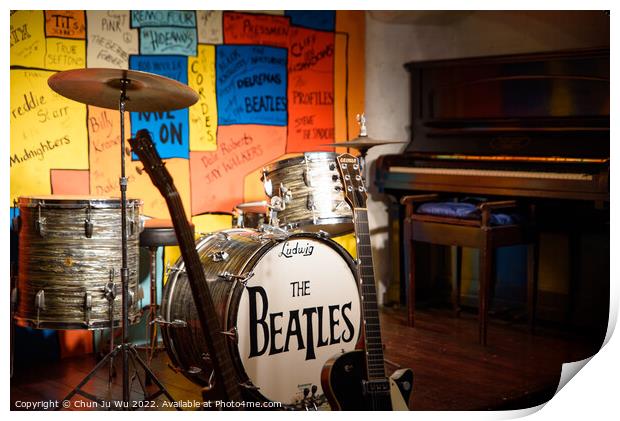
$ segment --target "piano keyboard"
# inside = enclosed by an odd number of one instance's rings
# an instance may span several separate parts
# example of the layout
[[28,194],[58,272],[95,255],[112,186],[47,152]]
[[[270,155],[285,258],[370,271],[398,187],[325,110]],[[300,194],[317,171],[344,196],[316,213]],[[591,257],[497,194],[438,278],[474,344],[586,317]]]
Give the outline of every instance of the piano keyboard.
[[572,180],[585,181],[590,181],[594,179],[591,174],[580,173],[548,172],[522,171],[492,170],[476,169],[446,168],[411,167],[394,166],[389,168],[390,173],[426,174],[443,175],[468,176],[491,177],[525,178],[538,179]]

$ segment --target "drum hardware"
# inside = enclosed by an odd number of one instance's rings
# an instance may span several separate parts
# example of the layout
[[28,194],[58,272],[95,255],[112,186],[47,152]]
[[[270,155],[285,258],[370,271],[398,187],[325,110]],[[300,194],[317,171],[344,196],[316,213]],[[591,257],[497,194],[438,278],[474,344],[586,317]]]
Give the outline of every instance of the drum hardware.
[[215,251],[217,252],[210,253],[209,256],[214,262],[219,262],[224,261],[228,259],[229,255],[227,252],[223,251]]
[[253,384],[251,380],[247,380],[247,381],[240,383],[240,386],[248,390],[253,390],[258,391],[260,388]]
[[[310,389],[304,388],[303,392],[303,396],[302,403],[304,405],[304,409],[309,410],[318,410],[317,402],[319,398],[315,396],[318,389],[317,385],[312,385]],[[308,404],[312,405],[312,408],[309,408]]]
[[218,279],[220,279],[231,282],[237,281],[245,287],[249,279],[250,279],[254,276],[254,272],[250,272],[244,275],[235,275],[225,271],[219,274],[218,275]]
[[37,204],[38,212],[38,217],[34,222],[35,231],[42,237],[45,237],[44,226],[45,226],[46,218],[42,218],[41,213],[41,209],[42,203]]
[[88,326],[90,326],[90,313],[92,309],[93,304],[92,301],[92,295],[87,291],[85,291],[84,302],[85,320]]
[[183,268],[179,268],[175,267],[168,262],[166,264],[165,275],[166,277],[170,277],[172,274],[177,273],[185,273],[185,269]]
[[315,209],[314,202],[314,198],[312,194],[310,193],[309,192],[306,203],[306,208],[311,211],[314,211]]
[[91,204],[89,203],[86,209],[86,217],[84,222],[85,230],[85,236],[88,238],[92,238],[94,225],[93,224],[91,220]]
[[238,336],[237,329],[234,325],[232,328],[227,331],[222,331],[221,333],[226,336],[236,344],[238,343]]
[[46,310],[45,299],[45,294],[44,290],[40,290],[36,293],[35,298],[35,307],[37,314],[37,320],[36,324],[37,328],[39,327],[40,323],[40,310],[44,311]]
[[[156,384],[160,390],[154,394],[149,395],[138,374],[145,400],[164,394],[169,400],[175,402],[172,397],[139,355],[129,339],[129,318],[130,302],[135,297],[129,292],[128,238],[136,232],[132,220],[128,227],[127,202],[126,192],[128,181],[125,170],[126,149],[125,144],[125,111],[158,112],[189,107],[199,99],[198,94],[189,87],[169,78],[133,70],[84,68],[58,72],[48,79],[49,86],[60,95],[79,102],[104,108],[118,110],[120,119],[120,144],[121,164],[119,182],[121,197],[121,268],[120,272],[122,289],[121,300],[122,309],[121,313],[122,343],[115,348],[95,366],[91,372],[64,399],[68,400],[77,393],[91,400],[99,399],[81,390],[82,386],[87,383],[99,368],[108,360],[112,361],[116,354],[122,353],[122,401],[126,407],[130,407],[129,363],[132,363],[137,375],[138,363]],[[41,218],[36,221],[41,236]]]
[[186,328],[188,324],[184,321],[179,319],[176,319],[172,321],[167,321],[162,318],[162,316],[157,316],[154,320],[149,323],[150,324],[155,324],[168,328]]

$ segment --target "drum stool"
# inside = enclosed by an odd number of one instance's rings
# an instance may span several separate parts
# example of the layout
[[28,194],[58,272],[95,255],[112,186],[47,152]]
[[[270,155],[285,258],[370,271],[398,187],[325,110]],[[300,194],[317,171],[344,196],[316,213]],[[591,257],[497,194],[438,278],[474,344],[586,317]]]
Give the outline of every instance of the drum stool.
[[[156,257],[158,248],[164,246],[175,246],[179,244],[175,233],[173,224],[171,220],[159,219],[150,219],[145,221],[144,228],[140,235],[139,241],[141,247],[147,247],[149,250],[150,274],[150,301],[147,320],[147,336],[148,344],[146,347],[146,362],[149,366],[156,349],[157,341],[157,327],[155,321],[157,314],[157,282],[156,278],[157,266]],[[190,223],[193,237],[194,225]],[[162,278],[162,289],[163,287],[163,276]]]

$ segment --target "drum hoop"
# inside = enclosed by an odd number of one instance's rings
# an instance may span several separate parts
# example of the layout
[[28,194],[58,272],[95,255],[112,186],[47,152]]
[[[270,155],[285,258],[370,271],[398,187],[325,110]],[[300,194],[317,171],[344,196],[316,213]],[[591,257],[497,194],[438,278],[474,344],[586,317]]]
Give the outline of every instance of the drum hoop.
[[278,161],[265,167],[268,176],[272,172],[280,169],[299,164],[303,164],[305,162],[312,162],[333,160],[334,163],[337,155],[335,152],[327,151],[317,151],[313,152],[306,152],[302,155],[292,157]]
[[[310,238],[322,241],[334,250],[344,259],[352,273],[355,281],[355,285],[359,296],[359,281],[356,264],[352,257],[344,247],[332,240],[324,237],[316,233],[301,232],[292,234],[281,241],[277,239],[258,248],[246,262],[241,270],[241,273],[247,273],[248,267],[254,268],[267,253],[284,241],[289,241],[296,238]],[[241,294],[246,287],[237,284],[230,290],[225,308],[226,314],[225,313],[226,326],[224,330],[236,329],[236,319],[238,312]],[[230,355],[236,363],[235,367],[239,375],[242,382],[252,380],[247,373],[237,346],[230,340],[229,347]],[[257,397],[266,401],[271,401],[258,390],[250,390]],[[358,328],[358,332],[361,332],[362,317]]]
[[[54,196],[23,196],[18,199],[19,208],[34,208],[38,207],[56,209],[84,209],[89,207],[93,209],[121,209],[121,198],[92,198],[88,199],[68,198],[54,198]],[[141,207],[144,202],[140,199],[127,199],[127,203],[129,207]]]

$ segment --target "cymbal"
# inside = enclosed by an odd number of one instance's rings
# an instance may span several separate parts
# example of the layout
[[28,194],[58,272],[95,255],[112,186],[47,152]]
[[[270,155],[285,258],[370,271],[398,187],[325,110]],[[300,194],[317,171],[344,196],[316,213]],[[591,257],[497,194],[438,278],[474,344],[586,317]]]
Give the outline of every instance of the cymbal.
[[190,87],[175,80],[158,75],[134,70],[99,68],[86,68],[63,71],[56,73],[48,79],[48,85],[55,91],[63,96],[81,103],[106,108],[119,110],[119,106],[121,90],[121,80],[127,80],[125,110],[149,112],[156,111],[166,111],[186,108],[195,103],[199,98],[198,94]]
[[375,139],[365,136],[360,136],[356,138],[349,141],[338,142],[327,144],[323,144],[322,146],[344,147],[357,149],[361,151],[365,151],[372,147],[377,146],[389,144],[400,144],[407,143],[406,141],[394,140],[383,140]]

